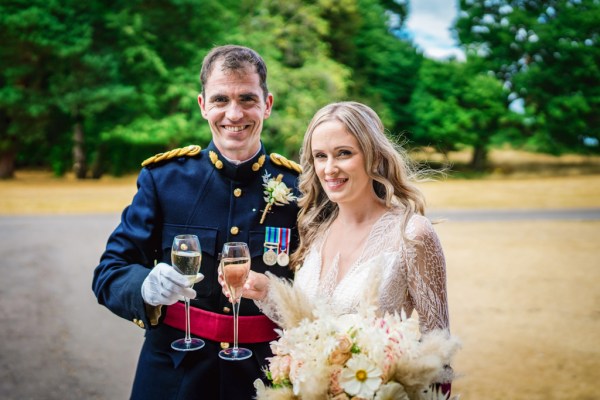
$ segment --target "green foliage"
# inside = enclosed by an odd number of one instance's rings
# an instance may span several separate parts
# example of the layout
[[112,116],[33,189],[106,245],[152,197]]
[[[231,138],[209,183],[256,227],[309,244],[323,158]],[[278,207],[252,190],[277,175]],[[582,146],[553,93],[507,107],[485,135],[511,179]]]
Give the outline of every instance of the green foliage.
[[506,93],[500,81],[493,76],[476,72],[470,64],[453,61],[439,62],[431,60],[425,60],[420,71],[419,82],[412,98],[411,108],[417,121],[414,130],[414,139],[417,144],[433,147],[445,154],[460,147],[470,147],[474,149],[471,165],[476,169],[483,169],[485,165],[487,150],[494,137],[502,135],[503,121],[508,115],[506,107]]
[[[48,81],[52,75],[55,64],[62,57],[77,53],[89,43],[87,30],[79,24],[73,8],[68,6],[64,7],[57,1],[8,1],[0,3],[0,89],[0,158],[12,160],[16,163],[19,158],[18,152],[20,148],[29,144],[44,142],[45,130],[55,117],[52,112],[52,103],[47,91]],[[10,168],[0,171],[0,177],[10,177],[15,169]]]
[[[1,125],[0,149],[21,150],[36,158],[36,163],[50,165],[58,175],[70,170],[71,154],[80,154],[81,162],[91,161],[92,175],[97,176],[104,171],[119,173],[138,166],[138,162],[152,153],[194,142],[206,146],[211,135],[197,108],[198,76],[202,58],[214,45],[234,43],[250,46],[259,51],[268,63],[270,89],[275,95],[274,112],[265,125],[264,140],[269,149],[296,158],[308,122],[316,110],[329,102],[350,98],[365,101],[379,111],[387,126],[405,128],[411,121],[406,108],[420,60],[414,49],[394,36],[393,32],[402,26],[407,10],[405,2],[366,0],[309,0],[202,1],[196,0],[83,2],[7,1],[0,5],[3,43],[10,43],[1,49],[3,64],[0,113],[7,125]],[[34,151],[33,143],[48,142],[40,151]],[[31,158],[18,156],[19,164],[29,165]]]
[[523,99],[527,110],[526,117],[527,124],[522,126],[523,143],[536,150],[555,153],[567,151],[591,151],[584,146],[583,138],[589,137],[599,138],[600,74],[600,53],[598,23],[600,19],[600,2],[596,0],[553,0],[549,1],[533,0],[524,1],[510,0],[493,1],[473,0],[461,0],[461,16],[456,25],[459,38],[469,51],[470,57],[479,57],[483,69],[493,71],[498,78],[509,83],[514,97]]
[[[206,146],[212,136],[198,109],[199,71],[203,57],[215,45],[233,43],[254,47],[266,60],[269,70],[269,89],[275,96],[274,109],[262,135],[268,149],[296,159],[307,124],[316,110],[329,102],[348,99],[366,102],[378,112],[392,136],[404,132],[415,144],[432,145],[443,152],[466,146],[474,148],[474,165],[483,162],[488,146],[509,142],[544,151],[584,150],[581,138],[599,136],[600,67],[597,22],[600,18],[599,0],[461,0],[462,12],[455,29],[468,54],[468,63],[431,61],[423,58],[412,44],[398,37],[410,9],[406,0],[139,0],[133,1],[7,0],[0,4],[0,176],[11,176],[5,165],[50,167],[60,176],[76,165],[83,166],[82,176],[98,177],[106,171],[117,174],[139,169],[139,163],[152,154],[192,143]],[[508,99],[523,99],[525,107],[523,115],[507,112]]]
[[[350,71],[347,67],[329,58],[327,44],[321,39],[330,29],[328,22],[321,15],[322,9],[315,4],[308,4],[304,1],[266,0],[246,11],[247,15],[238,26],[239,32],[229,35],[227,41],[253,47],[263,56],[268,67],[269,90],[274,94],[273,112],[264,125],[263,140],[270,151],[279,152],[291,158],[297,158],[303,136],[309,121],[318,109],[329,102],[342,99],[346,96]],[[344,5],[336,3],[335,8]]]
[[339,100],[345,97],[348,73],[346,68],[330,60],[324,58],[320,60],[312,60],[299,69],[294,69],[270,64],[276,67],[270,70],[272,86],[272,91],[276,94],[273,114],[265,125],[263,139],[266,145],[274,151],[282,153],[291,158],[297,158],[308,122],[319,108],[332,101]]
[[463,66],[456,61],[438,62],[431,60],[425,60],[421,68],[418,80],[418,84],[412,99],[411,108],[417,121],[412,131],[412,138],[416,145],[433,146],[439,151],[445,154],[456,149],[456,145],[468,143],[468,139],[464,129],[467,124],[468,117],[460,105],[460,96],[466,85],[465,77],[462,72]]
[[418,72],[422,58],[413,46],[395,36],[394,32],[399,30],[405,18],[405,7],[401,1],[393,10],[387,11],[379,0],[356,0],[341,2],[346,6],[323,10],[323,14],[330,22],[329,34],[323,38],[330,44],[332,58],[348,67],[352,73],[348,95],[351,99],[367,103],[379,113],[384,123],[394,134],[407,129],[414,124],[414,119],[407,107],[416,84]]

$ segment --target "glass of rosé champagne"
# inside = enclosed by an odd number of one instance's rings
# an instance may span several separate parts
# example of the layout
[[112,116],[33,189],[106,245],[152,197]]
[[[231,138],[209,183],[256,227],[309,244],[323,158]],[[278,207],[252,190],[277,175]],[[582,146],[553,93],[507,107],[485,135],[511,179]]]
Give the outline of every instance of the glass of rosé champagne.
[[234,343],[232,348],[223,349],[219,353],[219,357],[225,360],[233,361],[244,360],[252,356],[252,351],[248,349],[238,347],[238,322],[240,302],[243,288],[250,271],[250,252],[247,244],[242,242],[226,242],[223,247],[219,267],[224,280],[230,295],[230,300],[233,306],[234,330]]

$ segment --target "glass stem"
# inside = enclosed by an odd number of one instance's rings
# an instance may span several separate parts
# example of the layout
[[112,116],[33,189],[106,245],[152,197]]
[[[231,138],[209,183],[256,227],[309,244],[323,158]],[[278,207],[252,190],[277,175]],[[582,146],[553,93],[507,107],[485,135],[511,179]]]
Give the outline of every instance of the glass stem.
[[185,337],[185,343],[191,343],[190,326],[190,312],[189,314],[190,300],[186,297],[184,297],[185,305],[186,326]]
[[233,305],[233,309],[234,337],[234,342],[233,349],[234,353],[237,351],[238,347],[238,321],[240,302],[238,299]]

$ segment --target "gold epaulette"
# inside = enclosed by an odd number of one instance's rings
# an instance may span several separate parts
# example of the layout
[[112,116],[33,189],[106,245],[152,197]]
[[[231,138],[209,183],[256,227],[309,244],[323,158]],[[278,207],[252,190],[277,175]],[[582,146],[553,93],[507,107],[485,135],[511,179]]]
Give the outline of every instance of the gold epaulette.
[[148,165],[162,161],[167,160],[178,157],[187,156],[194,156],[200,153],[201,147],[197,145],[191,145],[181,148],[177,148],[163,153],[159,153],[153,156],[148,158],[142,162],[141,166],[144,167]]
[[272,153],[271,152],[270,157],[273,163],[280,166],[283,166],[296,172],[301,173],[302,169],[301,165],[293,161],[289,160],[283,156],[277,153]]

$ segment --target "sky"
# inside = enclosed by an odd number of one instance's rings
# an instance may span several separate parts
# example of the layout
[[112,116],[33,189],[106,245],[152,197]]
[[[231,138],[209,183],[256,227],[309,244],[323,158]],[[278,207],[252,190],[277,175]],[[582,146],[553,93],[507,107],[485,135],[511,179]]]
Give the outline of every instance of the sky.
[[457,15],[458,7],[458,1],[454,0],[410,0],[410,9],[406,27],[412,36],[415,43],[423,52],[427,57],[435,59],[445,59],[452,55],[456,56],[459,59],[464,59],[464,55],[461,50],[457,47],[456,42],[452,37],[450,29]]

